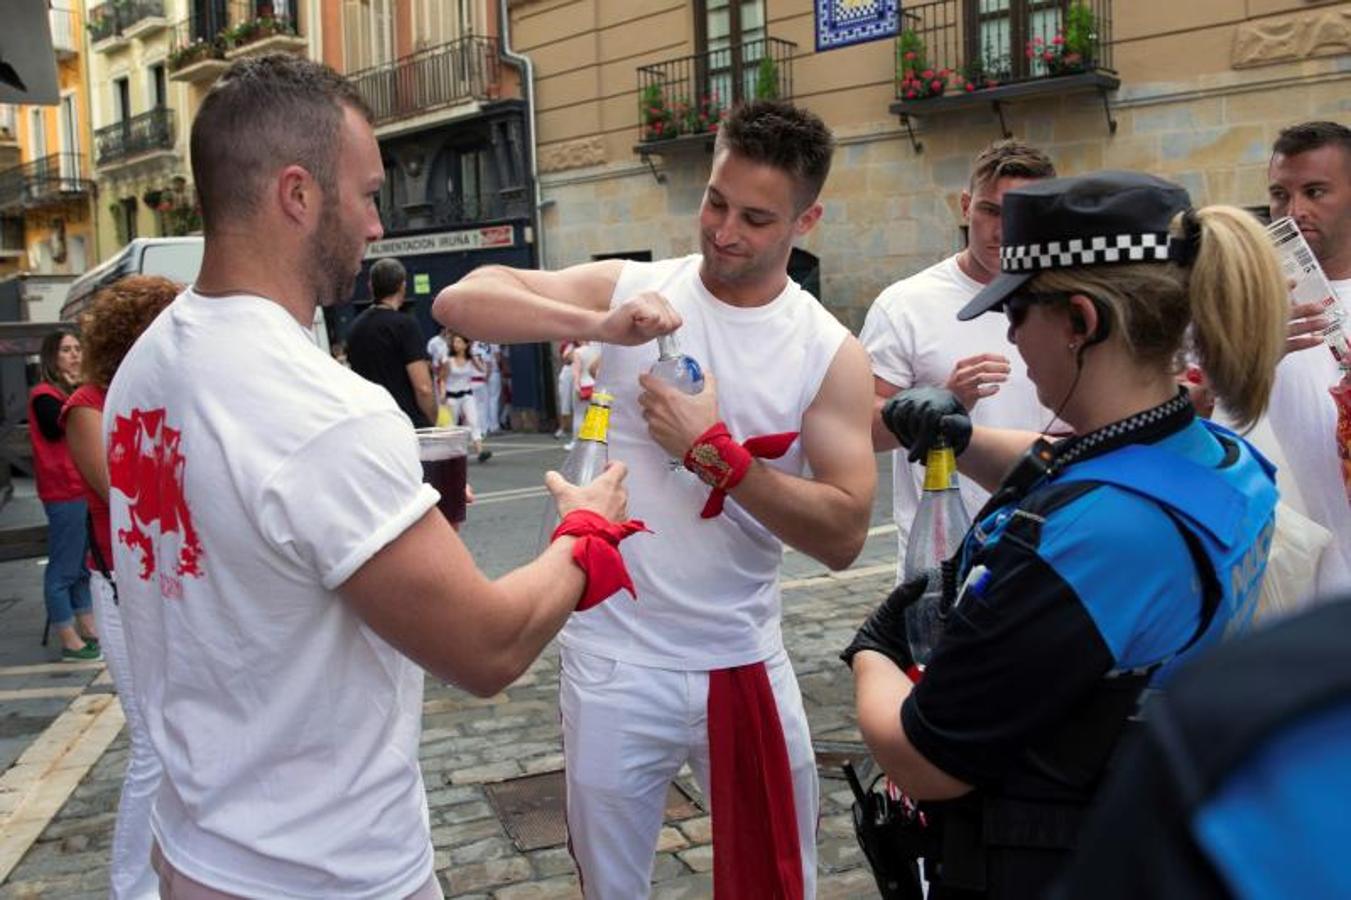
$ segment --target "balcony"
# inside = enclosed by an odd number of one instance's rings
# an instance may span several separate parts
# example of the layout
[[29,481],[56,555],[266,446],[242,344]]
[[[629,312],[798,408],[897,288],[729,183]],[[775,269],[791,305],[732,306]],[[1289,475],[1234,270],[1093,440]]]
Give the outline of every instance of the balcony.
[[100,168],[112,168],[141,158],[150,154],[165,153],[172,156],[176,141],[174,110],[160,107],[121,122],[100,128],[95,131],[96,165]]
[[640,154],[663,153],[680,146],[705,146],[713,141],[720,122],[729,107],[744,99],[792,99],[792,62],[796,44],[776,38],[763,38],[731,47],[725,47],[638,68],[639,144],[633,149]]
[[86,25],[92,48],[97,52],[108,52],[126,45],[130,39],[147,36],[167,27],[164,9],[164,0],[111,0],[90,8]]
[[386,232],[396,233],[408,230],[438,227],[478,227],[490,222],[514,218],[523,218],[529,215],[529,198],[524,192],[498,191],[480,195],[460,196],[443,196],[430,203],[418,203],[381,209],[381,220]]
[[226,70],[227,64],[224,60],[226,47],[222,34],[227,24],[225,5],[212,3],[188,18],[174,24],[170,50],[167,59],[167,69],[172,80],[192,82],[213,80]]
[[235,0],[229,7],[230,26],[221,33],[227,59],[276,52],[304,53],[308,43],[301,35],[296,17],[285,0]]
[[468,36],[449,43],[426,49],[388,64],[352,73],[349,78],[372,109],[376,126],[470,102],[490,99],[495,95],[499,76],[499,62],[496,38]]
[[93,183],[83,176],[86,169],[83,159],[76,153],[50,155],[0,172],[0,211],[13,214],[29,209],[55,205],[70,201],[84,201],[93,189]]
[[[1086,92],[1100,93],[1111,134],[1116,130],[1107,95],[1121,84],[1112,62],[1112,0],[1007,0],[1002,4],[977,3],[972,0],[937,0],[905,7],[902,32],[896,43],[896,101],[888,107],[910,129],[909,118],[989,104],[999,118],[1002,135],[1012,137],[1005,123],[1003,106],[1008,102]],[[917,153],[923,147],[910,133]]]
[[79,52],[81,45],[80,37],[77,32],[75,12],[70,9],[53,7],[49,9],[49,17],[53,49],[58,59],[63,60],[75,57]]

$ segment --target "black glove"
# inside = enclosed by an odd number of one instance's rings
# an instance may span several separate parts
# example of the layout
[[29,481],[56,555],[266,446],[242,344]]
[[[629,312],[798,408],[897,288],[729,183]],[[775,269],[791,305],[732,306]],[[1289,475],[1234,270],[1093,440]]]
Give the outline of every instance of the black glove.
[[909,452],[908,457],[911,462],[922,461],[941,435],[959,456],[971,441],[972,425],[967,410],[950,390],[934,387],[918,387],[902,391],[886,401],[881,412],[882,422]]
[[852,667],[853,657],[862,650],[877,651],[890,659],[903,671],[908,672],[915,664],[906,635],[905,610],[921,598],[927,585],[927,579],[919,578],[897,586],[879,605],[859,629],[851,642],[840,655],[841,659]]

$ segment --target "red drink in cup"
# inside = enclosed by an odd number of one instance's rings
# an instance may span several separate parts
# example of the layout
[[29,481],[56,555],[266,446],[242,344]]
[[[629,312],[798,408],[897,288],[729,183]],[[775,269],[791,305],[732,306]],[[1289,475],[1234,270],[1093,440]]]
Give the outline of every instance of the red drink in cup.
[[460,427],[444,428],[425,428],[417,430],[419,454],[423,469],[423,479],[440,493],[438,507],[450,522],[456,524],[463,522],[466,516],[467,455],[471,429]]

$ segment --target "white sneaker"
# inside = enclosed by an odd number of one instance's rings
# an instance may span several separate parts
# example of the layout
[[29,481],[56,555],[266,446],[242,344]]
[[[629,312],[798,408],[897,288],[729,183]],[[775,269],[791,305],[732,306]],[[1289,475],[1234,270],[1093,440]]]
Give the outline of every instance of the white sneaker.
[[565,451],[570,451],[573,449],[575,442],[570,440],[562,446]]
[[553,433],[553,439],[558,440],[564,436],[564,433],[560,428]]

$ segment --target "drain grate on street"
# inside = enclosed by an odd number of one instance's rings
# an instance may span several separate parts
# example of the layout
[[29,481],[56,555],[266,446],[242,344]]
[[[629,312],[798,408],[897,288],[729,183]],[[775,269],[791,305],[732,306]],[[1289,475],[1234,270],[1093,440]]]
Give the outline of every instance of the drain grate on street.
[[[489,801],[517,849],[522,852],[564,845],[567,840],[565,812],[566,787],[563,771],[555,771],[484,785]],[[664,815],[666,822],[680,821],[702,815],[702,811],[690,795],[679,784],[672,784],[668,790]]]

